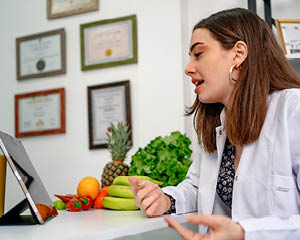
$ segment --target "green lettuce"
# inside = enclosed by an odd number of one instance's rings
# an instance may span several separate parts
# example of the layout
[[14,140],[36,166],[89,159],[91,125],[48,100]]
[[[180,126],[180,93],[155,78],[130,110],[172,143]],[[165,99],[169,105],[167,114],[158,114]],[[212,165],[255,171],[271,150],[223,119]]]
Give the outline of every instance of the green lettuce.
[[175,186],[179,183],[185,179],[188,169],[192,162],[190,158],[192,151],[189,147],[191,143],[190,139],[184,134],[182,134],[178,131],[174,131],[169,136],[161,137],[162,136],[157,137],[153,140],[147,145],[143,148],[139,148],[138,150],[132,157],[128,174],[130,176],[136,175],[147,176],[159,181],[162,181],[163,183],[162,187],[169,186]]

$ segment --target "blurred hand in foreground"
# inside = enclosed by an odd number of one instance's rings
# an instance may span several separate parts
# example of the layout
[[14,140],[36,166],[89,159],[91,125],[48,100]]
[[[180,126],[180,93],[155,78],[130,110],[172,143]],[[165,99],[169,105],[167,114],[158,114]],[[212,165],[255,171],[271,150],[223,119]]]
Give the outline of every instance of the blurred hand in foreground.
[[229,218],[224,216],[218,215],[209,215],[191,214],[186,217],[189,223],[196,225],[204,225],[209,227],[210,229],[209,233],[203,235],[192,231],[182,226],[174,220],[169,216],[165,216],[165,221],[168,223],[169,227],[173,228],[180,236],[187,240],[244,240],[244,231],[242,227],[237,223],[233,221]]
[[131,184],[131,190],[133,193],[135,200],[135,204],[149,217],[154,217],[159,216],[166,212],[170,208],[171,202],[169,197],[163,193],[163,192],[159,186],[149,181],[138,179],[133,177],[129,177],[128,179]]

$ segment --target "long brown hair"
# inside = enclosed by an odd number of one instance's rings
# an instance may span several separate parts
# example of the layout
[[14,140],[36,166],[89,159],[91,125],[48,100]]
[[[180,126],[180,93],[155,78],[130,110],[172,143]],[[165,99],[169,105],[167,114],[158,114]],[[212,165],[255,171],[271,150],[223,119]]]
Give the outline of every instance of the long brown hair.
[[[205,28],[209,30],[214,38],[226,49],[232,49],[237,41],[244,41],[248,47],[248,55],[241,67],[240,73],[235,85],[226,110],[226,121],[225,126],[227,135],[230,141],[234,145],[243,145],[248,144],[256,140],[259,136],[267,111],[267,101],[268,95],[274,91],[290,88],[300,88],[300,80],[295,72],[287,60],[270,27],[259,17],[253,12],[246,9],[239,8],[229,9],[214,14],[196,24],[193,31],[199,28]],[[194,127],[197,133],[199,143],[203,143],[205,150],[210,153],[216,149],[216,127],[220,126],[220,114],[224,106],[222,103],[213,103],[211,104],[201,103],[197,97],[192,106],[186,109],[186,115],[190,115],[194,114]]]

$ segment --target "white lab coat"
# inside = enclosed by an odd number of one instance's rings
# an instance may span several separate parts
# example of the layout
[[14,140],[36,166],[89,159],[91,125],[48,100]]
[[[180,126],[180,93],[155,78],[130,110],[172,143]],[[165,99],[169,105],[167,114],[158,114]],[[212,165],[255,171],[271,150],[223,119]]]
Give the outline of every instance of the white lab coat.
[[[267,115],[259,137],[255,142],[244,146],[238,168],[236,172],[233,193],[231,217],[235,221],[239,222],[245,231],[245,239],[300,239],[300,132],[300,89],[287,89],[272,93],[269,98]],[[217,209],[215,199],[217,178],[226,136],[226,132],[224,127],[225,115],[224,110],[221,114],[221,126],[217,127],[217,150],[211,154],[203,152],[199,158],[194,160],[190,168],[186,179],[176,187],[167,187],[162,190],[176,199],[176,214],[197,211],[201,214],[223,214]],[[207,233],[207,227],[199,226],[199,233]]]

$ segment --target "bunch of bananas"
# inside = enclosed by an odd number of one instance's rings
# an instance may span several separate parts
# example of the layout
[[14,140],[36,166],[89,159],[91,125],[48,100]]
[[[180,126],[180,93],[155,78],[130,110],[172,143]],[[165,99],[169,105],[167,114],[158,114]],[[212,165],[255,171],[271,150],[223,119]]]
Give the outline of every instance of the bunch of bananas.
[[[117,210],[136,210],[140,208],[135,205],[134,197],[130,188],[130,184],[128,180],[129,176],[117,176],[114,180],[112,185],[108,187],[108,196],[103,199],[102,203],[105,208]],[[132,176],[140,179],[150,181],[157,184],[161,185],[161,182],[154,180],[147,176]]]

